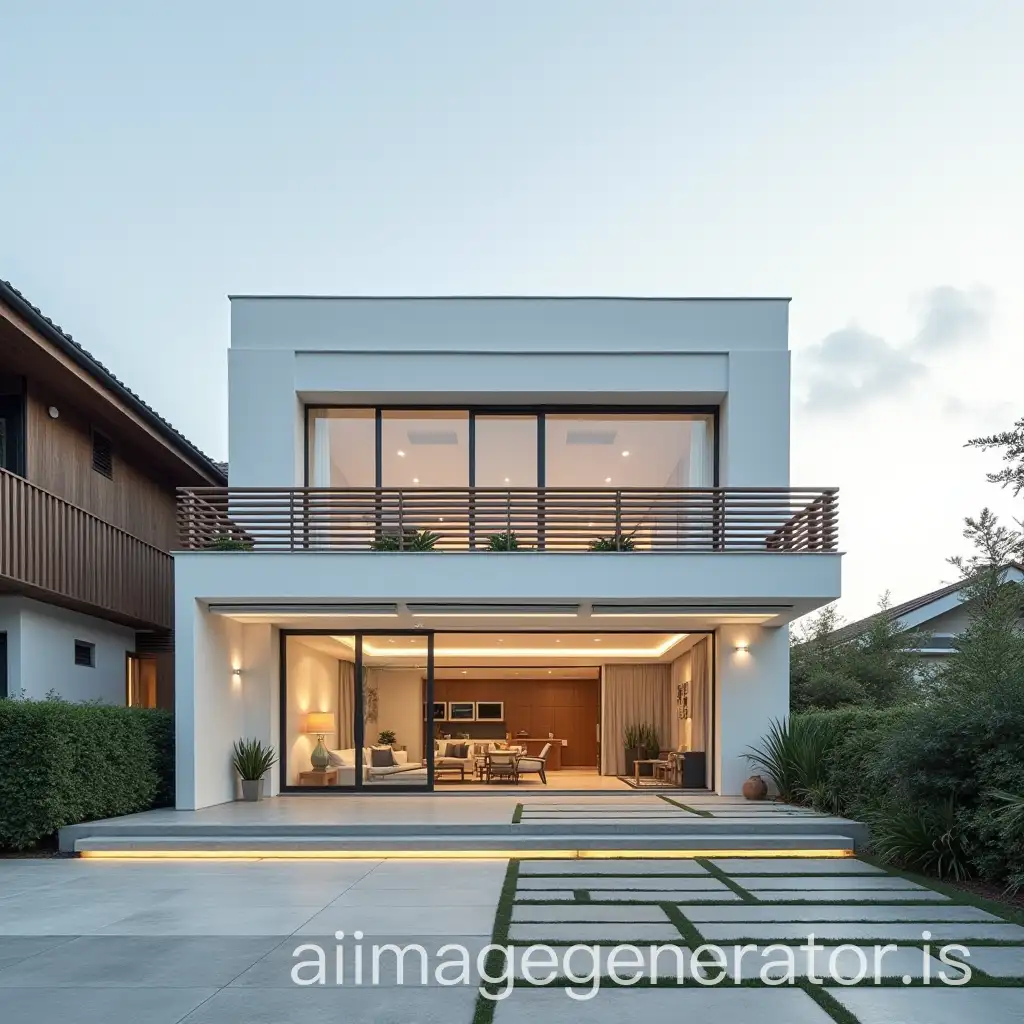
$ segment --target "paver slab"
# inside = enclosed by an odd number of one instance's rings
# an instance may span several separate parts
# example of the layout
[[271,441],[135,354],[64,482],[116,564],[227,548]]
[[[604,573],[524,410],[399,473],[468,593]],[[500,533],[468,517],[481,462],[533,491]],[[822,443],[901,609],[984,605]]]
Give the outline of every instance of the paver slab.
[[765,922],[839,922],[862,921],[919,922],[981,921],[998,923],[1001,919],[977,907],[956,905],[928,906],[869,906],[829,905],[819,906],[804,904],[778,905],[744,905],[738,906],[706,907],[702,906],[680,905],[679,910],[694,923]]
[[584,903],[577,903],[567,906],[553,906],[520,904],[514,905],[512,921],[519,922],[624,922],[662,923],[667,920],[664,910],[657,906],[625,906],[595,905]]
[[[814,977],[828,983],[873,983],[876,976],[880,979],[896,977],[923,978],[927,972],[929,979],[938,979],[940,971],[947,970],[941,962],[914,946],[905,946],[894,949],[883,947],[841,945],[820,947],[811,952],[793,946],[788,953],[777,945],[771,945],[741,952],[735,947],[724,946],[727,961],[726,974],[732,980],[740,980]],[[718,970],[710,971],[711,978],[717,977]]]
[[833,877],[819,875],[804,877],[774,876],[752,876],[735,877],[735,881],[744,888],[752,892],[762,889],[803,891],[836,889],[853,890],[883,890],[922,891],[925,887],[897,876],[878,876],[866,877],[841,875]]
[[566,874],[587,875],[632,875],[639,876],[660,874],[679,875],[708,875],[707,870],[695,861],[686,859],[601,859],[582,858],[559,860],[527,860],[520,863],[519,870],[520,875]]
[[729,874],[824,874],[828,875],[841,874],[885,874],[884,869],[853,858],[724,858],[710,861],[717,867]]
[[687,1021],[712,1020],[721,1022],[784,1021],[788,1024],[832,1024],[832,1019],[804,992],[794,989],[736,988],[704,989],[671,986],[659,988],[602,988],[593,999],[583,1003],[572,999],[564,991],[551,988],[516,988],[511,997],[496,1004],[494,1024],[578,1024],[582,1019],[591,1024],[616,1024],[636,1020]]
[[986,1021],[995,1024],[1020,1024],[1024,1019],[1024,988],[951,988],[947,986],[907,989],[878,987],[831,989],[831,994],[863,1024],[961,1024],[972,1021]]
[[836,924],[803,922],[795,924],[746,924],[742,923],[720,924],[699,924],[698,929],[708,942],[733,942],[745,937],[757,941],[805,941],[812,933],[816,941],[858,941],[880,939],[916,943],[926,941],[922,934],[929,933],[931,942],[965,942],[973,939],[1018,942],[1024,941],[1024,927],[1006,923],[1001,924],[960,922],[936,923],[840,923]]
[[1024,978],[1024,947],[985,947],[975,946],[970,949],[970,956],[963,958],[969,966],[978,968],[991,976],[1001,978]]
[[[692,951],[684,945],[665,943],[652,947],[648,945],[637,946],[644,976],[680,980],[684,983],[693,977]],[[560,977],[586,977],[593,972],[596,963],[599,974],[604,977],[609,976],[609,958],[614,946],[601,946],[595,955],[591,947],[557,945],[548,947],[558,965],[554,969]],[[550,970],[543,967],[548,960],[540,953],[531,955],[531,975],[536,984],[548,976]],[[523,952],[530,947],[516,946],[513,950],[513,963],[516,978],[525,978],[522,962]],[[625,958],[624,954],[618,954],[614,965],[619,979],[628,978],[634,971],[626,969],[626,964],[636,962]]]
[[720,890],[728,888],[718,879],[709,874],[701,877],[669,877],[656,875],[643,877],[579,876],[562,877],[528,876],[518,878],[517,890],[572,887],[583,889],[613,891],[674,888],[685,891],[694,890]]
[[577,942],[620,943],[645,942],[678,942],[681,938],[679,931],[669,921],[664,924],[613,922],[607,924],[593,923],[572,923],[561,925],[554,923],[541,924],[513,923],[510,927],[509,939],[518,943],[529,942],[549,943],[558,941],[573,943]]
[[[928,889],[914,890],[814,890],[801,892],[790,889],[758,889],[749,891],[761,901],[784,902],[801,901],[815,903],[843,903],[863,901],[888,904],[894,901],[907,901],[919,903],[937,904],[949,902],[950,898],[943,894]],[[742,880],[737,880],[742,886]]]

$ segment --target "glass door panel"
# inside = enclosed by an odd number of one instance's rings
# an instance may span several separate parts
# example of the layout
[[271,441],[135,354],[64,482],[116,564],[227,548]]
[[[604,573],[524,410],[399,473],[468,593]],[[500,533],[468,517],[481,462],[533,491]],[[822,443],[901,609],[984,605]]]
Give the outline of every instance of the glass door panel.
[[281,781],[283,786],[311,788],[352,789],[356,784],[358,758],[355,743],[355,661],[356,639],[353,635],[290,635],[285,638],[285,655],[283,745],[281,753]]
[[431,758],[433,727],[432,689],[430,682],[432,667],[431,636],[421,634],[365,635],[361,637],[360,664],[362,699],[363,766],[361,776],[362,788],[383,791],[395,787],[427,789],[430,783],[428,762]]

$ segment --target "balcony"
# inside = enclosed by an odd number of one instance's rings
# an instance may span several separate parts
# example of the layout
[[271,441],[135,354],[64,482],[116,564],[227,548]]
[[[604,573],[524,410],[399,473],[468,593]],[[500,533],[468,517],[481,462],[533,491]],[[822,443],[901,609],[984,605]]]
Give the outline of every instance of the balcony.
[[170,555],[16,475],[0,469],[0,590],[17,592],[142,628],[170,628],[173,623],[173,563]]
[[836,488],[571,489],[565,488],[492,488],[392,489],[370,488],[179,488],[178,517],[181,547],[186,550],[329,551],[474,551],[524,549],[539,551],[629,551],[639,553],[733,552],[833,552],[837,551],[838,493]]

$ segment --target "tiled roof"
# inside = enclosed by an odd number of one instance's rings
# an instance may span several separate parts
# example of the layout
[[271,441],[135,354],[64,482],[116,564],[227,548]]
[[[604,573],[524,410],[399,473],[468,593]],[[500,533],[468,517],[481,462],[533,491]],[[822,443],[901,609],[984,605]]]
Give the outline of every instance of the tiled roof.
[[[960,580],[905,602],[843,626],[821,638],[831,643],[840,643],[853,639],[867,631],[883,616],[889,619],[899,619],[931,603],[958,591],[965,586],[966,581]],[[1024,565],[1012,561],[1006,568],[1024,571]]]
[[9,305],[78,364],[143,418],[175,449],[201,466],[220,483],[227,484],[226,464],[217,462],[204,453],[119,379],[94,356],[59,326],[48,318],[9,282],[0,278],[0,300]]

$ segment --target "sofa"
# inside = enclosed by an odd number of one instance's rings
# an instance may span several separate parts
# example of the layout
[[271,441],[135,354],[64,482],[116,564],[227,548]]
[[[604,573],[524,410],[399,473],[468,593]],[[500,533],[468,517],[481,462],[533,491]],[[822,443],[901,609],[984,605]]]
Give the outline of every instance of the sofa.
[[[372,749],[391,749],[379,747],[375,748],[364,747],[362,753],[362,776],[363,784],[377,784],[426,785],[427,769],[417,762],[409,763],[408,752],[404,750],[391,750],[395,764],[391,766],[377,767],[372,766]],[[343,787],[352,787],[355,782],[355,747],[345,749],[329,750],[330,767],[338,770],[338,786]]]

